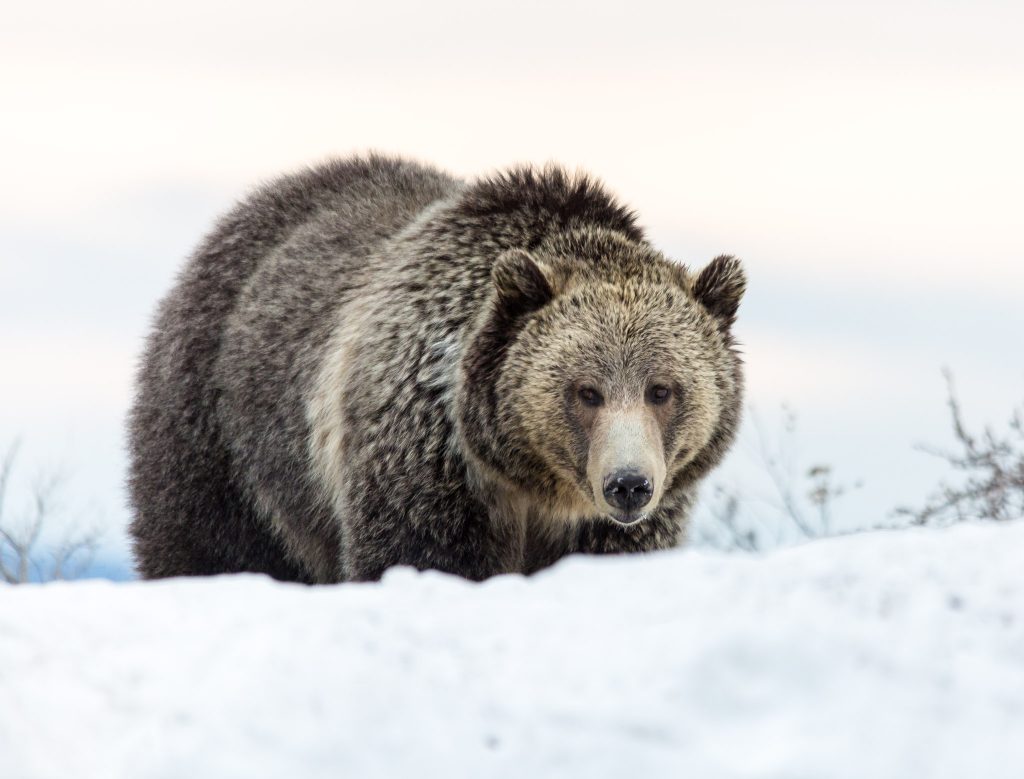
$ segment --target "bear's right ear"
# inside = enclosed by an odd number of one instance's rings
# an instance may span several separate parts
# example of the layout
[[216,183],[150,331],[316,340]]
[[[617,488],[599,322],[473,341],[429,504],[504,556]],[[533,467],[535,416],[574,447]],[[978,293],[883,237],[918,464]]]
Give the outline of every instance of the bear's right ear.
[[718,319],[722,327],[728,329],[734,322],[740,302],[746,288],[746,276],[741,263],[737,258],[729,255],[722,255],[713,259],[696,277],[693,287],[694,297],[714,316]]
[[499,256],[492,268],[491,274],[500,308],[508,317],[513,319],[537,310],[555,297],[551,283],[541,268],[527,251],[520,249],[510,249]]

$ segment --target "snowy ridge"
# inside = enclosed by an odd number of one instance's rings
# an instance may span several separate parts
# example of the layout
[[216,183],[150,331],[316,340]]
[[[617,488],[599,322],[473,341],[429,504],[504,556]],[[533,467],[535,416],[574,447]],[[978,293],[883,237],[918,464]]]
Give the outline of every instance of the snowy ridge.
[[0,589],[0,774],[7,779],[46,777],[148,778],[299,777],[762,777],[825,778],[1024,777],[1024,524],[1016,525],[964,525],[941,531],[880,532],[823,541],[757,558],[682,550],[642,557],[572,558],[531,579],[504,576],[478,586],[441,574],[394,570],[379,584],[307,588],[250,576],[128,584],[89,582]]

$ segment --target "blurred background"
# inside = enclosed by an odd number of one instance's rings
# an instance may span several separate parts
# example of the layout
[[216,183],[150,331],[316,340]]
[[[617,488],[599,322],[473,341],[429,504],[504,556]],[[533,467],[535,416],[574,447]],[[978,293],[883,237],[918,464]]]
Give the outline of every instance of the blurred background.
[[974,426],[1003,425],[1024,393],[1024,224],[1024,46],[1024,4],[1007,0],[812,2],[392,2],[112,2],[7,4],[0,38],[0,453],[20,440],[3,507],[8,522],[31,523],[40,484],[55,484],[40,550],[67,538],[68,528],[100,530],[87,574],[129,575],[123,429],[135,364],[155,305],[212,221],[256,182],[327,157],[372,149],[415,156],[470,178],[516,162],[557,162],[590,170],[638,212],[653,242],[678,261],[698,265],[721,252],[743,257],[751,280],[736,329],[747,359],[751,411],[734,454],[708,484],[694,539],[718,544],[721,518],[759,533],[758,549],[806,536],[788,520],[783,480],[801,501],[826,482],[829,533],[895,523],[894,508],[923,506],[949,466],[914,445],[953,445],[942,366],[954,372],[964,414]]

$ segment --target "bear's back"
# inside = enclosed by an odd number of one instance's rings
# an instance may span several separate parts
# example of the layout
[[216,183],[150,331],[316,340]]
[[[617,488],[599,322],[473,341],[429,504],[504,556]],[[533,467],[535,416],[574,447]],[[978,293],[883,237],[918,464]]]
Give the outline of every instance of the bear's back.
[[[295,465],[303,462],[304,416],[297,380],[317,351],[316,334],[325,331],[347,275],[374,247],[413,218],[425,205],[451,192],[459,183],[437,170],[406,161],[376,156],[338,160],[262,185],[222,219],[189,260],[176,285],[161,304],[139,371],[139,390],[128,427],[132,462],[129,485],[135,516],[132,528],[142,575],[153,576],[255,569],[288,579],[323,579],[335,556],[335,537],[310,538],[309,524],[290,529],[287,555],[281,555],[279,534],[267,530],[280,517],[317,513],[316,501]],[[325,565],[302,564],[298,548],[307,537],[320,550],[315,557]],[[204,526],[203,516],[217,516],[216,527]]]
[[336,564],[336,529],[318,486],[309,478],[307,399],[338,321],[350,303],[359,296],[374,270],[365,268],[366,260],[385,242],[418,216],[429,204],[450,194],[456,183],[447,176],[416,165],[383,159],[344,182],[344,190],[326,190],[323,204],[263,258],[241,290],[232,313],[226,318],[220,351],[214,367],[215,384],[222,389],[218,402],[218,417],[240,481],[262,512],[280,525],[298,556],[318,570],[326,571]]

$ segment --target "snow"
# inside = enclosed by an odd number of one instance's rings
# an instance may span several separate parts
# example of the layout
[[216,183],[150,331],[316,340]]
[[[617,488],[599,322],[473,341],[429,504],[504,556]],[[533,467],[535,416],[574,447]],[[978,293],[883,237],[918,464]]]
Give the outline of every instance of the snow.
[[970,524],[949,529],[878,532],[821,541],[759,557],[681,550],[640,557],[572,558],[535,577],[504,576],[478,585],[436,573],[394,569],[381,583],[310,588],[249,576],[142,583],[79,582],[0,589],[0,775],[7,779],[46,777],[218,777],[660,777],[899,778],[1024,777],[1024,532],[1024,522],[1002,526]]

